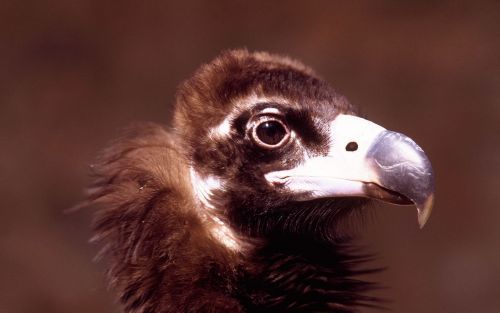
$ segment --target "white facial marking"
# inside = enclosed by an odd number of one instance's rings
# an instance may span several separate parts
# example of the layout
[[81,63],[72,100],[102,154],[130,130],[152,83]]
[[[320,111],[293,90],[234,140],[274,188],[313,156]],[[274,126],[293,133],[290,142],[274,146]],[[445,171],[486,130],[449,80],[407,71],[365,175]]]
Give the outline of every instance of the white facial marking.
[[217,217],[211,217],[216,224],[211,227],[210,231],[213,237],[223,244],[225,246],[233,251],[237,251],[241,250],[241,246],[238,242],[232,230],[222,221]]
[[228,116],[223,120],[224,121],[214,128],[211,129],[209,135],[211,136],[222,137],[226,137],[230,134],[231,128],[232,117]]
[[[256,94],[251,94],[250,96],[237,100],[235,104],[232,112],[218,125],[209,130],[209,135],[218,138],[223,138],[229,136],[231,129],[231,125],[236,117],[243,111],[251,109],[252,106],[259,103],[286,103],[286,99],[279,97],[268,97],[260,96]],[[275,108],[265,108],[262,113],[273,114],[278,114],[281,112]]]
[[200,177],[200,175],[192,168],[190,168],[191,181],[193,189],[197,197],[204,206],[210,209],[215,209],[215,207],[212,203],[213,190],[219,189],[223,186],[220,180],[212,176],[209,176],[205,178]]
[[240,251],[241,247],[234,232],[226,225],[226,223],[216,216],[216,208],[213,202],[213,191],[224,187],[221,180],[213,176],[209,176],[205,178],[200,176],[193,168],[190,168],[191,182],[196,197],[202,205],[202,209],[198,211],[202,218],[204,220],[209,223],[208,230],[213,238],[232,251]]
[[272,107],[268,108],[264,108],[266,109],[262,110],[262,113],[267,114],[280,114],[280,112],[277,108],[273,108]]

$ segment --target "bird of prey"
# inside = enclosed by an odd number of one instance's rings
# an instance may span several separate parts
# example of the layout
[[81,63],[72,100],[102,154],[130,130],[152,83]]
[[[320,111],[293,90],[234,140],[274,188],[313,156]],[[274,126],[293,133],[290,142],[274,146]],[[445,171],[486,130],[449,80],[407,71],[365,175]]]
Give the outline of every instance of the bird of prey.
[[93,166],[93,180],[86,203],[95,207],[95,240],[102,245],[102,254],[108,262],[110,283],[117,292],[125,313],[243,312],[352,312],[361,306],[377,305],[377,300],[366,293],[374,286],[356,277],[368,271],[359,266],[367,259],[341,230],[344,221],[364,210],[374,199],[402,205],[415,204],[420,226],[425,225],[432,207],[434,183],[431,165],[423,150],[411,139],[358,116],[358,110],[307,66],[288,57],[261,52],[230,50],[202,66],[177,89],[172,125],[143,124],[131,128],[120,138],[106,148]]

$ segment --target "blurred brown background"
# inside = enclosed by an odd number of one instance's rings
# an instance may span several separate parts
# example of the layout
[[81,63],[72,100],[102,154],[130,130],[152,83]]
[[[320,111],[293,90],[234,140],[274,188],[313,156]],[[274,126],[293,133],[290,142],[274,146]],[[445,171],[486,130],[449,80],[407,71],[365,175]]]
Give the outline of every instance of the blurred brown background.
[[368,117],[388,128],[405,133],[415,139],[428,153],[437,174],[437,200],[434,213],[424,231],[418,231],[414,210],[382,205],[376,219],[363,232],[363,242],[380,255],[377,263],[388,265],[389,269],[375,278],[391,288],[379,292],[395,301],[390,305],[394,312],[499,312],[500,304],[500,120],[500,2],[410,1],[218,1],[124,1],[115,3],[93,0],[63,1],[28,1],[2,0],[0,7],[0,313],[119,312],[111,291],[106,291],[101,264],[91,262],[97,248],[88,245],[90,212],[63,215],[63,210],[82,200],[82,190],[88,181],[88,166],[99,149],[124,126],[138,120],[167,122],[176,85],[191,74],[202,62],[208,61],[224,49],[238,47],[284,53],[300,59],[313,67],[353,102],[361,106]]

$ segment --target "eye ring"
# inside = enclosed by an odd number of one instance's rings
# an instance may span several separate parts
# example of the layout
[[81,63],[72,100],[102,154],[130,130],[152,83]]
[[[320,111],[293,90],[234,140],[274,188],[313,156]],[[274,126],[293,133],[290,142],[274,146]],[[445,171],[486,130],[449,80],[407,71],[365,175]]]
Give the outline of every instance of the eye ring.
[[278,118],[274,116],[262,116],[252,123],[251,136],[254,142],[259,146],[263,148],[269,149],[273,149],[278,148],[282,146],[287,143],[290,137],[290,131],[287,125],[283,121]]

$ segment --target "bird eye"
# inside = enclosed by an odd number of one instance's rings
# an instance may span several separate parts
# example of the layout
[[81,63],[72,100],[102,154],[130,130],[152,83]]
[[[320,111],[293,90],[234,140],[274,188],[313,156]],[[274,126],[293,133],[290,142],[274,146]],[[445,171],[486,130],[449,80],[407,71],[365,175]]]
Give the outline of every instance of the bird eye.
[[281,146],[290,137],[290,133],[287,127],[280,121],[276,119],[269,118],[263,120],[254,127],[252,135],[257,144],[266,148],[273,148]]

